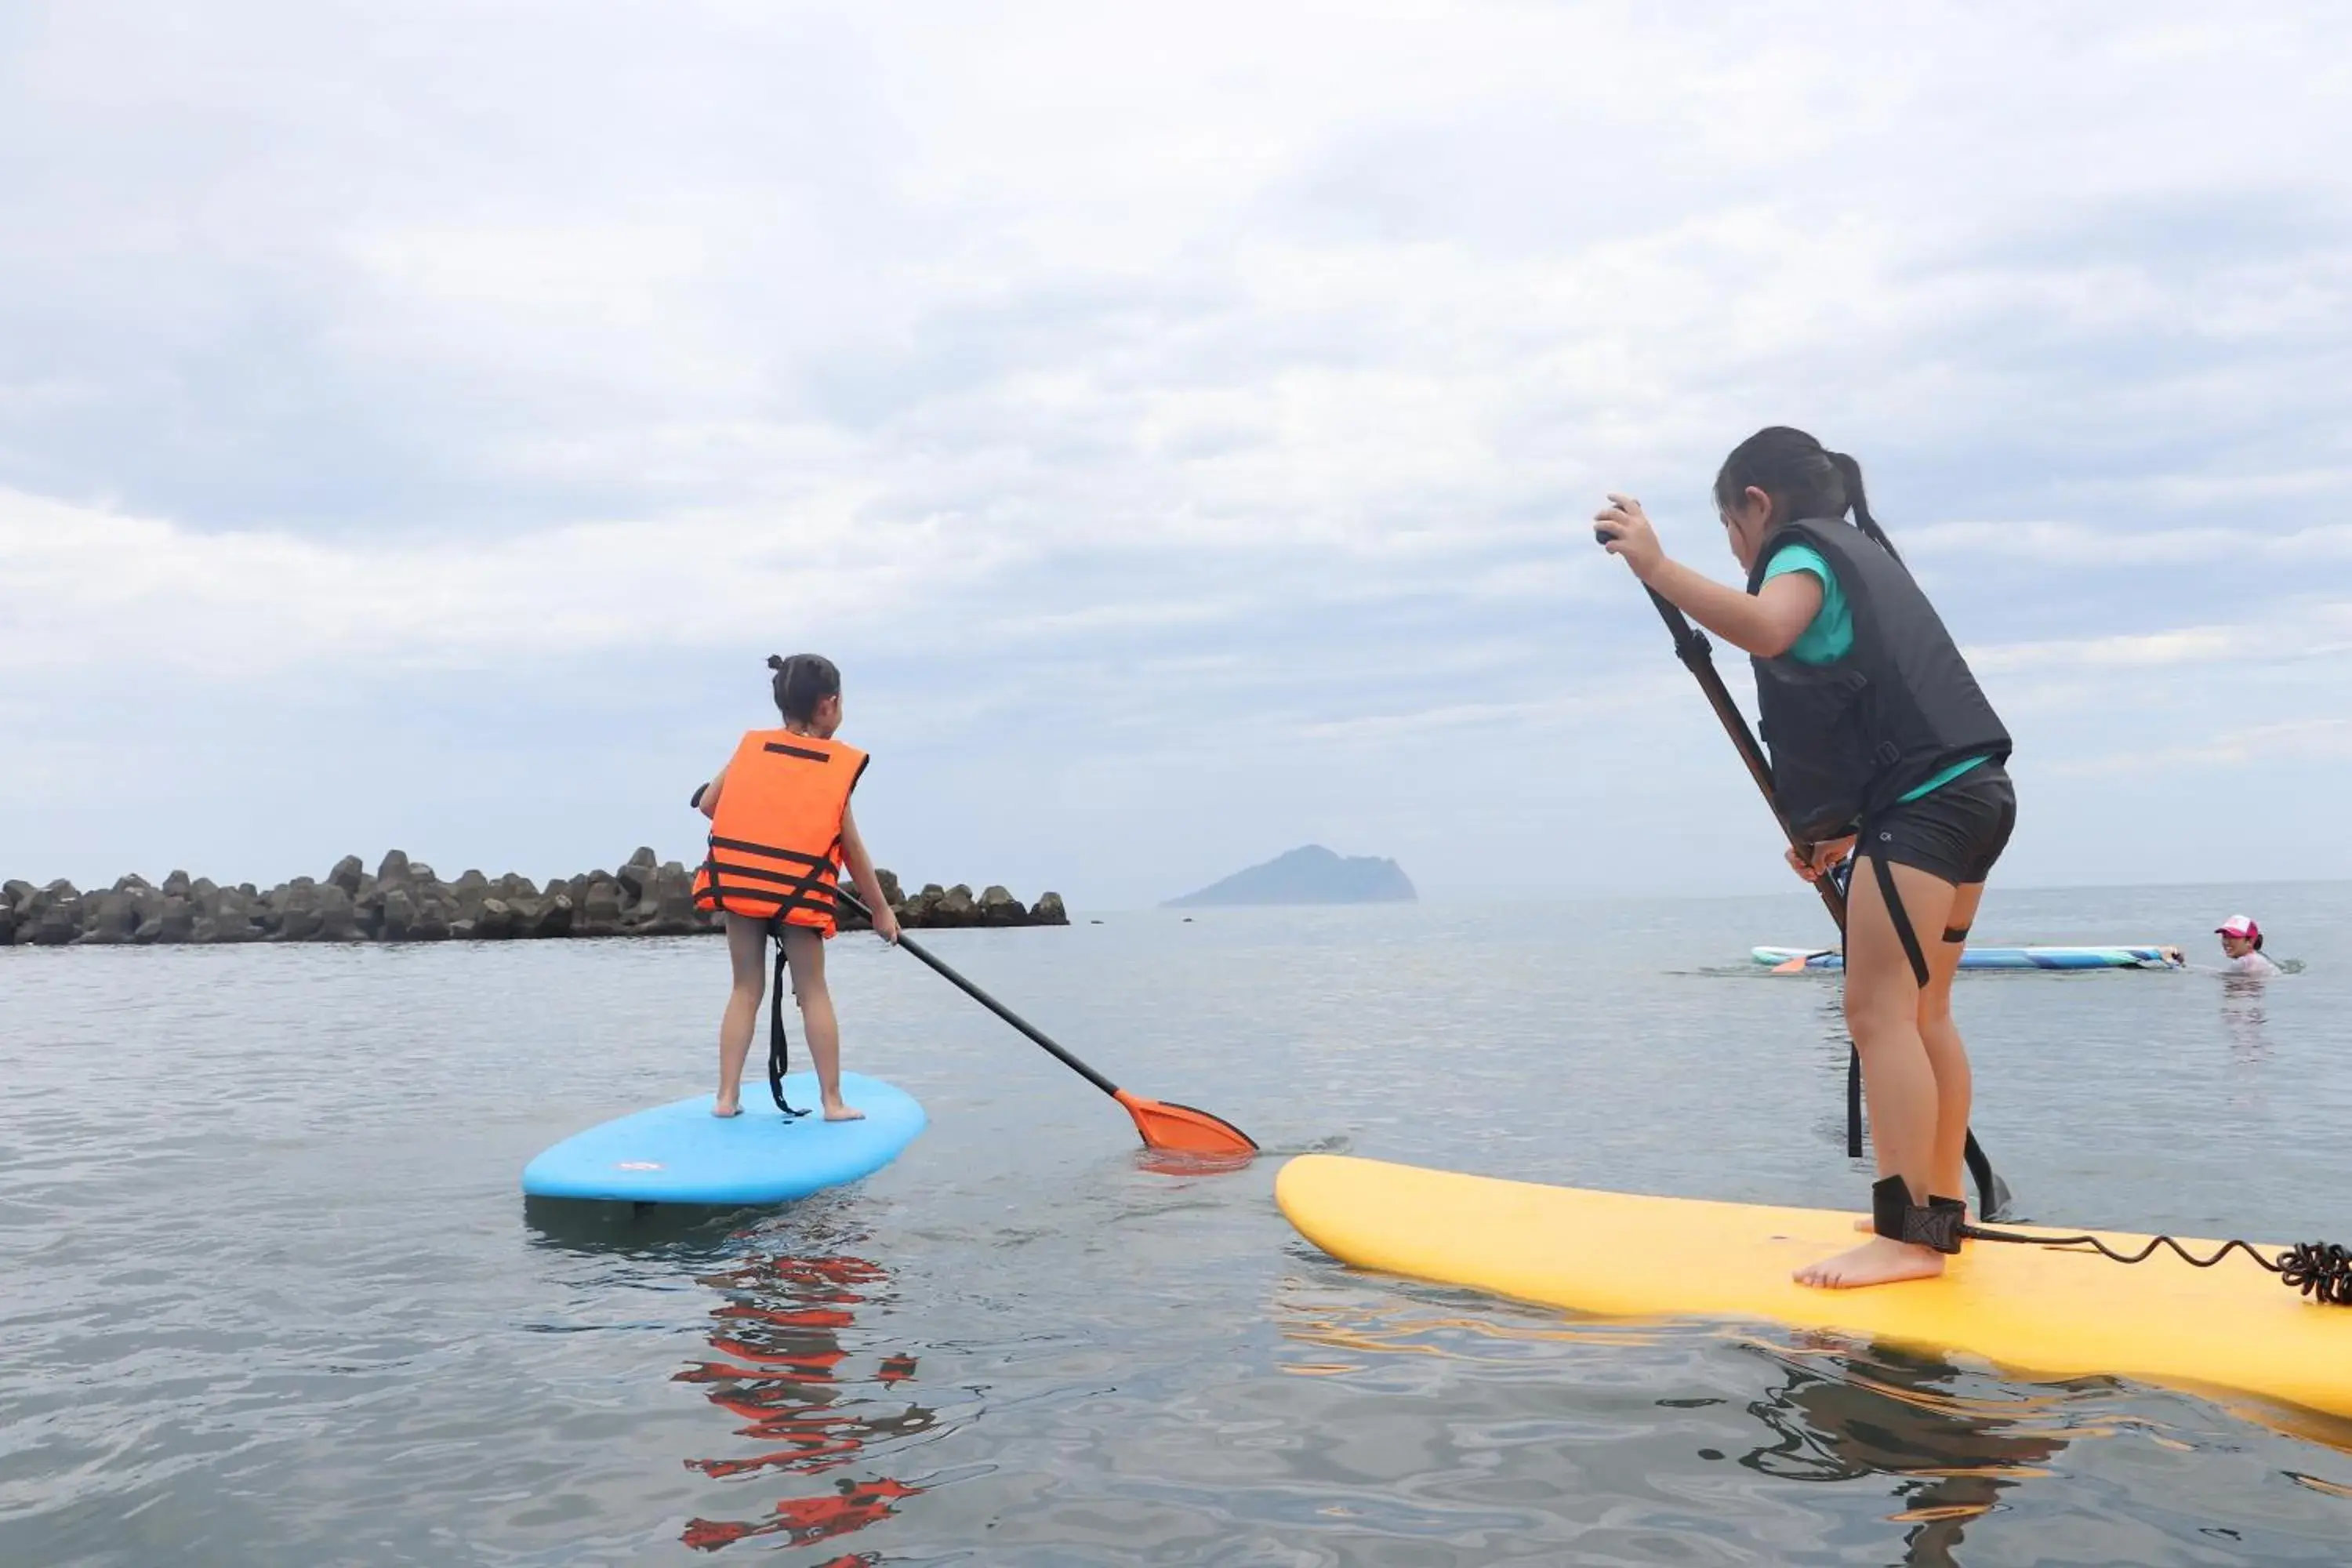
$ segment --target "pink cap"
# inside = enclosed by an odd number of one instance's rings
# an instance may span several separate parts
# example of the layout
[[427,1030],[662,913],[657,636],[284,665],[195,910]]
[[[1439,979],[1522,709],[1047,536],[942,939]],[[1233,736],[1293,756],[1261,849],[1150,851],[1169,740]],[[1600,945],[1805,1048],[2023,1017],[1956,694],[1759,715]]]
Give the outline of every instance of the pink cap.
[[2221,925],[2216,928],[2216,932],[2229,937],[2251,940],[2260,937],[2260,927],[2250,916],[2240,914],[2231,916]]

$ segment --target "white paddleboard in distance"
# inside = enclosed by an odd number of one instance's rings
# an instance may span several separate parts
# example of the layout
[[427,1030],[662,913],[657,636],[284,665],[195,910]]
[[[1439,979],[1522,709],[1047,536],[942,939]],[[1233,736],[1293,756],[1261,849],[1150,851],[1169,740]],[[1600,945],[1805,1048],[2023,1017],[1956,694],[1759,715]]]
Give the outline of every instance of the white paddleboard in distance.
[[[2183,966],[2176,949],[2156,944],[2104,946],[1967,947],[1958,964],[1962,970],[2018,970],[2178,969]],[[1802,958],[1806,969],[1843,969],[1843,954],[1836,951],[1758,945],[1750,950],[1754,963],[1777,967]]]

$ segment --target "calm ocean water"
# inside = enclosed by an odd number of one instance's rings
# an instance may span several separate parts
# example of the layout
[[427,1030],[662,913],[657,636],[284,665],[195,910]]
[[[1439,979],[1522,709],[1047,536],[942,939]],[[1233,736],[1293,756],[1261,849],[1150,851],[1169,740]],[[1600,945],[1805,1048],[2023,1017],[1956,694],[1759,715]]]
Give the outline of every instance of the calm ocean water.
[[[1172,1176],[1147,1169],[1118,1110],[906,957],[850,938],[833,950],[851,1063],[916,1092],[934,1126],[890,1171],[802,1205],[675,1225],[526,1217],[516,1176],[531,1153],[588,1123],[703,1087],[727,961],[709,940],[393,949],[0,951],[0,1564],[643,1564],[723,1556],[788,1564],[2326,1563],[2352,1560],[2352,1428],[2095,1378],[2054,1384],[1755,1325],[1610,1325],[1342,1268],[1297,1238],[1269,1198],[1280,1153],[1328,1148],[1525,1178],[1769,1202],[1857,1205],[1868,1177],[1843,1159],[1836,982],[1752,972],[1748,945],[1819,940],[1820,910],[1800,891],[1739,901],[1116,915],[1063,931],[936,933],[935,948],[1131,1088],[1219,1110],[1276,1152],[1239,1174]],[[2044,1220],[2279,1238],[2352,1236],[2352,886],[1996,893],[1978,928],[1990,941],[2178,941],[2210,962],[2218,919],[2250,905],[2305,973],[2251,990],[2210,974],[1964,975],[1958,1005],[1979,1070],[1979,1130],[2028,1214]]]

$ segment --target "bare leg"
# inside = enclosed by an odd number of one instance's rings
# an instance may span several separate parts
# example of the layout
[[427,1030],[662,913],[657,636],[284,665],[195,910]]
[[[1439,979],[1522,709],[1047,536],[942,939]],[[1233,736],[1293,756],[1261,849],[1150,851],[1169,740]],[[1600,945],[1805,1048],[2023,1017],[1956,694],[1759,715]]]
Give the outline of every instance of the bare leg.
[[846,1105],[841,1098],[838,1026],[824,972],[824,937],[812,928],[786,925],[783,939],[794,990],[808,1037],[811,1055],[818,1076],[824,1116],[826,1121],[863,1120],[864,1112]]
[[729,1118],[740,1113],[740,1078],[764,991],[767,921],[730,913],[726,919],[726,930],[732,975],[731,989],[719,1030],[719,1087],[714,1100],[713,1115]]
[[[1879,1174],[1902,1176],[1915,1203],[1924,1203],[1937,1179],[1939,1089],[1918,1022],[1923,989],[1914,973],[1865,856],[1857,861],[1850,894],[1845,992],[1847,1024],[1861,1058]],[[1842,1289],[1941,1274],[1944,1257],[1931,1248],[1876,1236],[1845,1252],[1797,1271],[1799,1283]],[[1904,909],[1927,950],[1949,921],[1956,895],[1954,887],[1912,867],[1892,868]]]
[[[1917,1028],[1937,1086],[1937,1116],[1930,1193],[1938,1195],[1966,1198],[1965,1148],[1972,1101],[1972,1079],[1963,1043],[1950,1013],[1950,994],[1965,943],[1940,940],[1942,929],[1965,930],[1972,924],[1985,889],[1979,882],[1957,889],[1946,926],[1933,933],[1918,932],[1930,969],[1930,984],[1917,995]],[[1873,1222],[1866,1216],[1855,1225],[1858,1230],[1870,1231]],[[1897,868],[1898,889],[1904,889],[1907,868]]]
[[[1973,923],[1985,889],[1982,882],[1957,888],[1943,927],[1919,932],[1930,968],[1930,984],[1918,998],[1917,1026],[1937,1085],[1937,1109],[1932,1193],[1943,1196],[1967,1198],[1964,1156],[1972,1103],[1972,1076],[1962,1039],[1951,1015],[1951,991],[1964,943],[1940,940],[1942,929],[1965,930]],[[1914,897],[1897,868],[1898,884],[1909,907]]]

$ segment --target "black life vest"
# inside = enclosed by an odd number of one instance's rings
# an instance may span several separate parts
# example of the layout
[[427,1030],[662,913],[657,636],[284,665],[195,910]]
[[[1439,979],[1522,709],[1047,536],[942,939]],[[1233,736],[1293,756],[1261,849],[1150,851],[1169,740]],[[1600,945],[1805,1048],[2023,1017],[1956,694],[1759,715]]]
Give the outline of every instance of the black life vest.
[[1763,736],[1770,752],[1776,804],[1795,832],[1814,842],[1842,836],[1946,768],[1972,757],[2007,758],[2012,742],[1934,608],[1899,560],[1853,526],[1840,520],[1807,520],[1781,525],[1767,541],[1749,576],[1748,592],[1759,591],[1766,568],[1780,551],[1796,542],[1812,546],[1831,567],[1853,616],[1853,643],[1846,657],[1825,665],[1807,665],[1789,657],[1754,658]]

